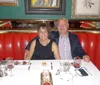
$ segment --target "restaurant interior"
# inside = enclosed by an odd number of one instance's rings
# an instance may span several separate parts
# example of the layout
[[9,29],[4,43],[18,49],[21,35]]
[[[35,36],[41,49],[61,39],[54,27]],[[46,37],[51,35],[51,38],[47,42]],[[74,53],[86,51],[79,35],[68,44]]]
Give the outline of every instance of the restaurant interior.
[[[100,30],[100,0],[0,0],[0,70],[0,85],[5,85],[9,84],[10,85],[14,85],[16,82],[16,85],[20,84],[29,85],[35,85],[33,84],[40,85],[57,85],[65,84],[65,83],[69,85],[99,85],[100,83],[99,81],[100,77]],[[85,62],[81,61],[83,66],[81,69],[85,69],[85,71],[88,70],[87,73],[88,73],[88,77],[80,77],[76,69],[75,70],[76,74],[74,74],[74,71],[70,71],[74,69],[72,66],[72,60],[68,60],[67,64],[64,59],[64,63],[67,65],[71,66],[70,67],[65,74],[58,69],[58,64],[60,64],[60,68],[62,69],[61,64],[62,66],[62,61],[58,60],[59,61],[51,60],[42,60],[36,61],[38,60],[32,61],[28,60],[24,60],[24,55],[26,46],[28,45],[29,41],[38,36],[37,28],[39,23],[46,23],[50,25],[52,31],[57,31],[57,20],[60,18],[64,18],[68,19],[69,25],[69,27],[68,31],[72,33],[77,35],[80,41],[82,47],[87,54],[90,58],[90,63],[88,64]],[[7,71],[1,75],[2,67],[1,68],[2,61],[9,57],[13,58],[15,64],[14,67],[13,72],[11,69],[11,73]],[[20,79],[18,76],[20,73]],[[7,77],[8,74],[11,77]],[[18,82],[14,80],[18,79]],[[68,62],[71,62],[70,65],[69,64]],[[18,67],[17,63],[18,64],[20,65]],[[91,78],[92,79],[94,80],[92,82]],[[42,73],[39,71],[43,71]],[[22,82],[21,78],[23,78]],[[87,81],[89,78],[89,82]],[[28,69],[25,68],[29,67],[28,68]],[[42,70],[45,69],[45,71]],[[39,73],[40,75],[37,74]]]

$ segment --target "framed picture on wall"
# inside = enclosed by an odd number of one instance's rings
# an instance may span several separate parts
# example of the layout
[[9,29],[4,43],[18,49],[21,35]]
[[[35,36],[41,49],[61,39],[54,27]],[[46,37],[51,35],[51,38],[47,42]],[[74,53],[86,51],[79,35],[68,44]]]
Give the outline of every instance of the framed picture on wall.
[[46,14],[50,15],[48,14],[60,15],[64,15],[65,13],[66,8],[65,10],[66,6],[66,0],[25,0],[25,13],[28,14]]
[[0,0],[0,5],[3,6],[17,6],[18,4],[18,0]]
[[100,16],[100,0],[72,0],[72,18],[99,18]]

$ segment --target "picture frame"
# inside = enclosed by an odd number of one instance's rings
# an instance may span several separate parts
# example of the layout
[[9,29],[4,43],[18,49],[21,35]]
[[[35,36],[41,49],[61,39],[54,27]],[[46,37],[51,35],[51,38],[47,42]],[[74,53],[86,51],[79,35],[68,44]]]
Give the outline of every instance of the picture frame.
[[71,17],[74,18],[100,18],[100,0],[72,0],[72,13]]
[[66,10],[65,7],[66,9],[66,0],[25,0],[25,13],[28,14],[40,14],[38,15],[43,14],[47,14],[47,15],[49,14],[53,15],[51,14],[56,15],[64,15]]
[[0,0],[0,6],[18,6],[18,0]]

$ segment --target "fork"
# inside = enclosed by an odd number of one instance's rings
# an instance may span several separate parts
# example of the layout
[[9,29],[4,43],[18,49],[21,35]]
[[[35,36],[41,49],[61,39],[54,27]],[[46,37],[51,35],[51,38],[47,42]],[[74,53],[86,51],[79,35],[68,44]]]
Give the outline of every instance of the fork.
[[30,63],[28,67],[28,69],[29,71],[32,63]]
[[60,70],[58,69],[56,73],[56,75],[59,75],[60,74]]

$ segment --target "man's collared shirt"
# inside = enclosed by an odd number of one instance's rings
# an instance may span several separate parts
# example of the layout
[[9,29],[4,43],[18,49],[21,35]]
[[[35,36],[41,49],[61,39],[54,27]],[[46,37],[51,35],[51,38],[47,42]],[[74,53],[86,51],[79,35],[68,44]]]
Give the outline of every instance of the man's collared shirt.
[[64,37],[60,35],[59,40],[59,50],[60,56],[62,60],[71,59],[72,59],[71,50],[69,38],[69,36],[67,35]]

